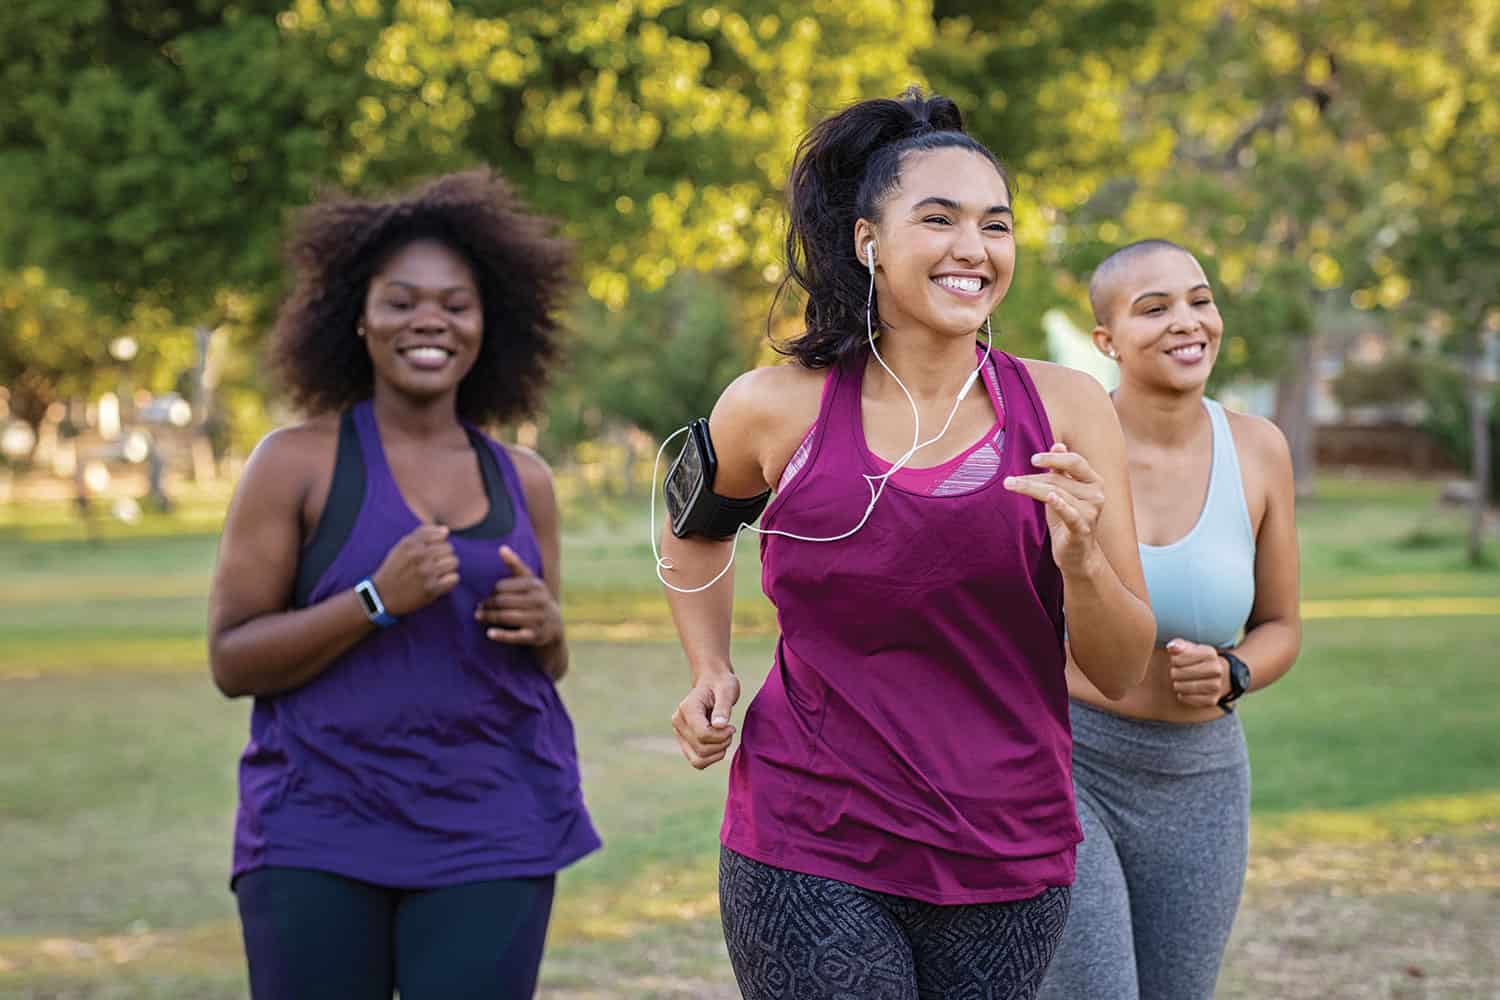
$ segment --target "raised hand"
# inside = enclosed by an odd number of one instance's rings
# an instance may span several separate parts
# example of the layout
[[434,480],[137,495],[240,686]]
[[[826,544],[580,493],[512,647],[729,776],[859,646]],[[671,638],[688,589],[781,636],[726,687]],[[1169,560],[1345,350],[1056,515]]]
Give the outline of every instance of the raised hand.
[[513,574],[499,580],[492,591],[475,611],[475,619],[486,626],[486,636],[493,641],[515,645],[548,646],[563,637],[563,622],[559,604],[543,579],[535,574],[510,546],[501,546],[499,554]]
[[1008,477],[1003,484],[1007,490],[1034,498],[1045,505],[1054,560],[1065,576],[1086,573],[1096,559],[1102,558],[1096,534],[1096,529],[1105,499],[1100,478],[1083,456],[1068,450],[1066,445],[1059,441],[1049,451],[1032,456],[1033,465],[1050,471],[1028,475]]
[[422,524],[395,544],[371,579],[387,611],[398,618],[424,607],[451,591],[459,583],[458,559],[448,539],[449,528],[440,525]]

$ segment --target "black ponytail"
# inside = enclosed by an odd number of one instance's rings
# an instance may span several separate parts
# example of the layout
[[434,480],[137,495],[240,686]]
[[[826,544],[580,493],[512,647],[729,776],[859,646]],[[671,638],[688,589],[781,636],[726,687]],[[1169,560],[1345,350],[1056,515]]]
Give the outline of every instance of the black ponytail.
[[[950,147],[965,148],[990,160],[1009,188],[1009,180],[994,154],[964,132],[962,116],[952,100],[938,95],[926,97],[914,86],[899,98],[861,101],[815,125],[799,144],[788,183],[789,224],[785,244],[786,274],[775,296],[778,303],[792,281],[806,292],[805,330],[799,337],[775,348],[811,368],[828,367],[866,345],[865,310],[869,271],[851,249],[855,223],[862,217],[877,222],[883,201],[900,183],[902,158],[908,153]],[[878,309],[872,321],[879,327]]]

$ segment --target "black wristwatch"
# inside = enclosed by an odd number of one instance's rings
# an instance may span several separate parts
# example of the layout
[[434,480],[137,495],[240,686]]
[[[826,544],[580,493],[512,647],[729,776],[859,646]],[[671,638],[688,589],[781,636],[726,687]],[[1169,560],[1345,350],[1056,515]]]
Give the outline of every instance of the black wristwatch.
[[1233,712],[1233,703],[1245,694],[1251,687],[1251,673],[1246,663],[1231,652],[1221,650],[1218,655],[1225,659],[1229,667],[1229,675],[1230,691],[1216,703],[1225,713]]

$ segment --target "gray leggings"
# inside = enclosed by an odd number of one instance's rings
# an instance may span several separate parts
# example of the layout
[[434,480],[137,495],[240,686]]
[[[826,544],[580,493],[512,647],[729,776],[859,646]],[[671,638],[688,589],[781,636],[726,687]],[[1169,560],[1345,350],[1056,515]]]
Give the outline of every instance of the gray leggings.
[[1039,1000],[1209,1000],[1213,995],[1222,958],[1239,902],[1247,862],[1250,779],[1248,758],[1238,717],[1233,714],[1205,723],[1180,724],[1135,720],[1101,711],[1075,701],[1070,706],[1076,803],[1085,838],[1079,848],[1072,906],[1061,946],[1046,974]]

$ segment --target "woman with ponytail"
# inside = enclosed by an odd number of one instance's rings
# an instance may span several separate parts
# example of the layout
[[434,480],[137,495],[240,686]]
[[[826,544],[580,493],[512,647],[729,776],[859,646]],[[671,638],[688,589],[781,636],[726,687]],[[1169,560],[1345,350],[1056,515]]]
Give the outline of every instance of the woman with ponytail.
[[[790,362],[745,373],[724,391],[708,423],[717,465],[704,489],[725,503],[775,490],[761,524],[763,586],[776,607],[781,635],[771,672],[747,713],[731,771],[720,862],[721,915],[734,971],[746,1000],[1033,998],[1066,922],[1079,828],[1072,800],[1064,624],[1079,668],[1106,696],[1120,697],[1142,677],[1153,631],[1136,547],[1121,430],[1106,393],[1087,375],[1006,354],[989,341],[989,316],[1006,294],[1016,262],[1010,185],[994,154],[967,134],[953,102],[909,91],[899,99],[863,101],[819,123],[801,143],[790,178],[787,278],[807,295],[805,333],[780,348]],[[660,565],[694,682],[673,718],[682,752],[700,770],[729,754],[739,687],[730,659],[732,538],[694,537],[673,520]]]

